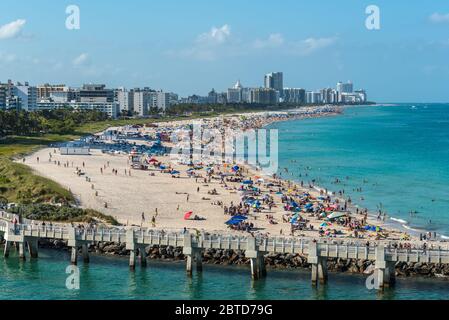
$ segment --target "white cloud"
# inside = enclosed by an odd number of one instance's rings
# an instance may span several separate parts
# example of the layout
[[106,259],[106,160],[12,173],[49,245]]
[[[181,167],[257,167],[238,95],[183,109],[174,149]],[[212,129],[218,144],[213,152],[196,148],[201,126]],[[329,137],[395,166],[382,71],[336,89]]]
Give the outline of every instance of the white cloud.
[[436,23],[449,23],[449,13],[447,14],[433,13],[429,18],[431,22]]
[[22,19],[17,20],[4,25],[0,26],[0,40],[14,38],[18,37],[21,33],[24,26],[26,24],[26,20]]
[[229,25],[226,24],[219,28],[213,27],[212,27],[210,31],[206,33],[200,34],[197,38],[197,43],[206,45],[221,44],[225,42],[230,38],[231,34],[231,30]]
[[86,53],[82,53],[74,59],[73,58],[72,64],[75,66],[79,66],[86,65],[89,61],[89,55]]
[[337,42],[338,38],[334,37],[329,37],[331,38],[309,38],[293,44],[291,50],[294,54],[295,53],[302,55],[308,55],[313,53],[319,50],[329,47],[333,45]]
[[278,33],[274,33],[276,34],[270,34],[268,38],[269,39],[261,40],[255,40],[253,44],[254,48],[258,49],[269,48],[273,48],[278,47],[284,44],[284,39],[282,35]]
[[169,56],[187,58],[205,61],[214,61],[220,58],[227,57],[233,57],[249,55],[253,55],[264,50],[277,49],[279,54],[296,55],[309,55],[321,49],[329,47],[336,43],[338,39],[337,37],[321,38],[310,38],[300,41],[288,41],[279,33],[273,33],[264,39],[257,39],[253,41],[241,41],[231,36],[231,30],[230,25],[226,24],[219,28],[213,26],[208,32],[200,34],[192,44],[191,46],[174,50],[170,50],[165,53]]

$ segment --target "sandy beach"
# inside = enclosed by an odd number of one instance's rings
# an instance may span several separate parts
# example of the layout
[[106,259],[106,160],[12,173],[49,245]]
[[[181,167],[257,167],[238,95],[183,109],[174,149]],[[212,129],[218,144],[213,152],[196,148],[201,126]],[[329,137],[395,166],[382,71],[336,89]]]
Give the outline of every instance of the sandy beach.
[[[245,232],[232,230],[224,223],[232,217],[225,210],[232,205],[236,206],[242,202],[241,181],[235,182],[221,179],[219,175],[208,175],[206,171],[200,170],[193,176],[188,174],[189,166],[174,162],[167,156],[156,156],[158,162],[170,166],[171,170],[179,171],[178,175],[172,175],[156,166],[149,166],[149,170],[139,170],[131,169],[130,156],[126,154],[109,154],[96,149],[91,150],[89,155],[61,155],[58,149],[46,148],[26,157],[23,161],[38,174],[58,182],[72,192],[80,207],[94,209],[117,219],[121,224],[129,226],[140,226],[167,230],[184,228],[203,230],[210,232]],[[269,195],[272,200],[271,206],[263,205],[259,211],[249,209],[247,222],[252,224],[252,231],[269,235],[292,235],[290,220],[292,215],[284,209],[285,201],[282,196],[286,194],[297,196],[307,191],[314,200],[324,195],[316,187],[303,186],[265,175],[254,167],[240,165],[242,178],[257,181],[261,176],[264,182],[254,183],[260,191],[260,195]],[[284,121],[289,119],[282,115],[261,117],[257,114],[251,115],[246,114],[244,118],[240,115],[208,120],[212,127],[223,125],[243,129],[260,128],[274,121]],[[301,213],[307,223],[307,227],[295,231],[293,235],[317,237],[320,229],[336,231],[338,238],[353,238],[353,230],[345,226],[335,223],[323,228],[324,220],[313,214]],[[356,215],[352,212],[353,220],[364,220],[365,224],[384,227],[384,223],[368,215]],[[398,240],[402,239],[404,234],[398,230],[384,229],[384,238]],[[160,124],[167,128],[178,128],[189,124],[188,120]],[[371,240],[378,236],[376,232],[364,232],[363,238]],[[216,173],[225,172],[225,168],[216,164],[213,169]],[[295,118],[305,118],[324,115],[305,114]],[[184,220],[184,214],[192,211],[192,219]],[[349,205],[349,210],[354,211],[356,207]],[[134,143],[146,143],[130,139]],[[147,128],[149,133],[156,130]],[[194,215],[201,219],[194,220]]]

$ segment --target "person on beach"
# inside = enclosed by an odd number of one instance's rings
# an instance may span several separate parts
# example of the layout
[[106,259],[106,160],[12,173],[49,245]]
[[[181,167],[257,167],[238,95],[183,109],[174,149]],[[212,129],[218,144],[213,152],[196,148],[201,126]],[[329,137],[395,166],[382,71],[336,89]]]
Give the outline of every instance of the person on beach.
[[141,227],[142,227],[145,221],[145,216],[144,212],[142,212],[141,217]]
[[156,227],[156,220],[155,216],[153,216],[151,222],[152,222],[152,226],[153,228]]

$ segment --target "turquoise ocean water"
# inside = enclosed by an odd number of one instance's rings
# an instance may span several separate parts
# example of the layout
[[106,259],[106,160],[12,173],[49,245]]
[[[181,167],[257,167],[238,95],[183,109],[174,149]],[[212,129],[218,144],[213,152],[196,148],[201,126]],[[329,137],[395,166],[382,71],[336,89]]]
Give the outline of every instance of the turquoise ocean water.
[[268,278],[255,282],[251,280],[249,267],[228,267],[205,265],[202,275],[194,274],[192,278],[185,276],[185,263],[159,262],[150,262],[146,269],[136,268],[136,272],[130,272],[127,258],[92,256],[90,264],[79,263],[80,275],[80,290],[69,290],[65,287],[67,275],[65,271],[70,261],[69,254],[64,252],[41,250],[39,259],[20,262],[14,252],[8,259],[0,261],[0,299],[102,299],[179,299],[183,300],[222,299],[243,300],[264,299],[364,299],[368,300],[379,299],[445,299],[449,297],[448,281],[437,279],[432,280],[420,279],[398,279],[395,289],[390,289],[381,294],[365,288],[365,276],[330,273],[328,285],[314,289],[310,283],[310,273],[306,271],[278,271],[268,270]]
[[[342,116],[276,123],[267,128],[279,129],[279,159],[282,176],[287,179],[309,181],[316,180],[316,184],[334,191],[344,190],[359,206],[376,211],[381,208],[396,222],[407,229],[434,231],[449,237],[449,104],[401,104],[401,105],[358,107],[346,108]],[[342,183],[335,184],[337,177]],[[283,168],[289,168],[288,174]],[[362,192],[358,192],[357,188],[362,188]]]
[[[283,173],[286,178],[299,180],[316,179],[319,184],[333,190],[343,189],[362,205],[375,210],[381,201],[384,209],[393,217],[407,222],[406,227],[430,229],[449,236],[449,191],[447,185],[449,174],[449,105],[430,105],[408,105],[376,107],[359,107],[346,109],[344,115],[336,117],[277,123],[270,126],[279,129],[280,145],[280,166],[289,168],[289,174]],[[90,264],[80,264],[80,290],[67,290],[66,285],[66,268],[70,260],[67,252],[41,250],[39,260],[19,262],[14,250],[8,259],[0,258],[0,299],[220,299],[449,299],[449,281],[442,279],[398,279],[396,287],[381,294],[366,288],[364,275],[330,274],[328,285],[317,289],[311,288],[310,273],[306,270],[277,271],[268,269],[268,278],[253,283],[248,267],[226,267],[205,265],[203,274],[187,278],[184,263],[156,262],[152,261],[146,269],[137,268],[135,272],[129,272],[127,258],[92,256]],[[338,176],[344,184],[337,186],[332,183]],[[409,210],[419,211],[414,217],[410,217]],[[351,191],[362,186],[362,193]],[[365,201],[358,200],[363,196]]]

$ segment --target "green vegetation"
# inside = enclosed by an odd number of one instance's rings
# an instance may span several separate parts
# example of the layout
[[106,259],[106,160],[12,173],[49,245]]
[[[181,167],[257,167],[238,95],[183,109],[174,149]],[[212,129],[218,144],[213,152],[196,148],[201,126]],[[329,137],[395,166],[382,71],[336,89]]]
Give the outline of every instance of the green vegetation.
[[65,206],[57,206],[46,204],[34,204],[32,205],[20,205],[11,209],[10,212],[18,214],[27,219],[44,221],[65,222],[101,222],[113,225],[120,225],[115,219],[111,217],[90,209],[82,209]]

